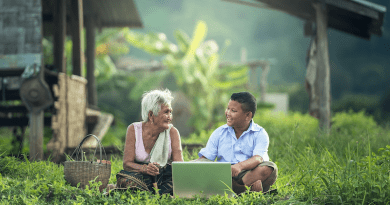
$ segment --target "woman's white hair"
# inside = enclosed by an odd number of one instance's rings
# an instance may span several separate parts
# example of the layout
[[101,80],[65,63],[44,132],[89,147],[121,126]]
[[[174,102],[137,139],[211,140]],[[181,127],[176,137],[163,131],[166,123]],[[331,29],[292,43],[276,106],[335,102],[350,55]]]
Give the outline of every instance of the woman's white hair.
[[173,98],[170,91],[167,89],[163,90],[152,90],[143,94],[142,98],[142,102],[141,105],[142,109],[141,113],[143,122],[147,122],[148,120],[148,114],[151,110],[156,117],[161,109],[161,105],[166,105],[171,106],[171,102]]

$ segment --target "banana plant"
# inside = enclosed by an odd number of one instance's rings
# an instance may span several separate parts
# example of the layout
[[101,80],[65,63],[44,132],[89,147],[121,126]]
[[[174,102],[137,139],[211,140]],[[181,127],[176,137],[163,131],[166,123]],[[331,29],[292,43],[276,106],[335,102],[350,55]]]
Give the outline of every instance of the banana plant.
[[209,128],[223,116],[221,112],[226,106],[231,92],[238,89],[242,89],[248,83],[248,68],[244,65],[233,65],[220,67],[220,62],[221,54],[218,53],[219,49],[218,44],[213,40],[205,40],[207,32],[207,26],[205,22],[199,20],[191,38],[184,32],[180,30],[176,30],[174,34],[176,40],[176,44],[170,42],[166,39],[165,34],[150,33],[146,34],[138,33],[128,30],[125,32],[124,37],[130,44],[151,54],[164,57],[162,62],[166,69],[155,72],[138,82],[136,86],[132,91],[130,95],[133,99],[141,96],[144,91],[156,87],[170,74],[174,75],[178,87],[186,96],[190,100],[191,106],[190,110],[192,114],[190,121],[191,125],[196,131],[200,131]]

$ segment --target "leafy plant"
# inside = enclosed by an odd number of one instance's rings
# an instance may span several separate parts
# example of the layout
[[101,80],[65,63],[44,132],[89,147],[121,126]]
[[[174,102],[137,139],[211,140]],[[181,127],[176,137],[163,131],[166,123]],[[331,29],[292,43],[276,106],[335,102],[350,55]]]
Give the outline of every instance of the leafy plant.
[[194,127],[197,132],[210,127],[219,120],[220,112],[220,107],[225,107],[230,97],[225,93],[231,93],[236,89],[243,88],[246,84],[248,80],[247,74],[249,69],[244,65],[232,65],[220,67],[220,54],[218,52],[219,47],[214,40],[204,41],[207,33],[207,26],[203,21],[199,21],[193,33],[192,40],[185,32],[178,30],[174,32],[177,44],[173,44],[166,39],[165,34],[158,34],[152,33],[146,34],[136,33],[129,30],[124,34],[125,39],[132,45],[154,55],[164,56],[163,63],[166,69],[154,72],[141,81],[140,80],[130,94],[133,99],[137,99],[146,91],[159,86],[170,74],[173,74],[178,89],[185,94],[191,104],[190,110],[192,115],[190,124]]

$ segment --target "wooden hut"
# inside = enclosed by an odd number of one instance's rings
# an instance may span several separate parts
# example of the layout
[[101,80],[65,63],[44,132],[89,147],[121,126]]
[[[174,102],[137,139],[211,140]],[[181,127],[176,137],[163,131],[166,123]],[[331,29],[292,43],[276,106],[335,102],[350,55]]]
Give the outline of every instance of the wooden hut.
[[[53,131],[53,137],[47,145],[48,149],[53,151],[54,156],[60,156],[67,147],[74,147],[87,132],[88,122],[95,125],[95,129],[90,131],[102,136],[112,120],[112,115],[99,113],[94,75],[95,41],[96,31],[108,27],[123,27],[142,28],[142,23],[133,0],[22,0],[6,1],[0,0],[0,69],[1,85],[0,126],[20,127],[23,135],[26,126],[30,126],[30,159],[35,160],[43,159],[43,134],[44,126],[52,127]],[[54,65],[43,65],[42,37],[53,36],[54,52]],[[73,45],[72,49],[72,75],[67,75],[65,70],[64,43],[67,35],[71,36]],[[82,48],[84,44],[82,34],[84,27],[86,32],[86,42],[85,55]],[[87,75],[81,77],[81,71],[86,61]]]

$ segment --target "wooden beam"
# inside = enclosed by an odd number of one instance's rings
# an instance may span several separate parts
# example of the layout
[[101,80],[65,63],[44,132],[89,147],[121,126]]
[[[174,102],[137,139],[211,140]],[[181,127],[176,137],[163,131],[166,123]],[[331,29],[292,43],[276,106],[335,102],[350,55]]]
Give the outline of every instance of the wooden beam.
[[124,22],[102,22],[98,23],[98,27],[126,27],[141,28],[143,27],[142,23],[136,22],[131,22],[128,21]]
[[298,17],[305,20],[309,20],[313,18],[315,15],[312,8],[310,3],[308,3],[312,1],[303,1],[299,3],[296,2],[298,1],[286,1],[266,0],[259,0],[257,1],[261,2],[270,8],[279,11],[281,11],[290,15]]
[[72,57],[73,65],[73,72],[71,72],[75,75],[81,76],[82,75],[81,71],[83,67],[83,60],[84,58],[82,49],[83,41],[82,31],[83,27],[83,1],[81,0],[71,0],[71,7],[72,31],[72,41],[73,45],[72,49],[73,53]]
[[[23,116],[22,117],[18,117],[8,118],[0,117],[0,127],[5,127],[22,126],[29,126],[29,117]],[[51,126],[51,123],[52,125],[51,117],[44,117],[44,126]]]
[[30,161],[35,161],[44,159],[43,158],[43,138],[44,118],[44,114],[43,110],[38,112],[30,112],[30,123],[29,144],[29,149],[30,147],[29,157]]
[[54,65],[58,72],[61,72],[66,73],[66,69],[65,52],[64,53],[65,48],[66,28],[66,0],[55,0],[54,3],[55,8],[54,13],[54,36],[53,40],[54,48]]
[[254,3],[245,1],[237,0],[221,0],[224,1],[234,3],[236,3],[242,5],[254,7],[266,9],[272,9],[272,8],[264,4],[260,3]]
[[3,94],[1,90],[0,100],[2,101],[9,100],[21,100],[21,98],[19,94],[19,90],[6,90],[4,97],[3,99]]
[[325,0],[326,4],[327,4],[350,11],[354,13],[360,14],[360,15],[369,17],[373,19],[378,20],[379,18],[379,12],[367,7],[367,6],[359,4],[355,2],[351,1],[332,0]]
[[351,34],[369,41],[370,37],[370,35],[369,28],[366,26],[370,25],[370,23],[366,21],[371,21],[371,20],[367,18],[363,18],[358,21],[359,20],[354,20],[347,17],[343,17],[339,18],[340,15],[329,15],[328,18],[328,26],[337,30],[344,32],[348,34]]
[[9,113],[9,112],[14,113],[28,113],[28,111],[26,107],[27,106],[22,105],[10,106],[6,106],[0,105],[0,112]]
[[329,53],[328,45],[327,28],[327,9],[325,4],[317,3],[313,5],[316,11],[317,43],[317,64],[318,68],[316,76],[317,80],[315,84],[316,90],[319,97],[319,112],[320,128],[324,129],[327,133],[330,129],[330,100],[331,102],[330,93],[330,76]]
[[88,84],[87,82],[88,104],[91,106],[97,107],[98,104],[97,99],[97,91],[95,82],[95,78],[94,74],[95,70],[95,63],[94,65],[95,59],[95,35],[96,29],[94,19],[91,15],[86,18],[86,42],[87,40],[86,54],[87,62],[86,60],[87,73],[87,77]]
[[15,68],[1,69],[0,72],[0,77],[4,77],[19,76],[17,77],[22,76],[20,75],[24,72],[25,66],[24,68],[20,67],[19,68]]

